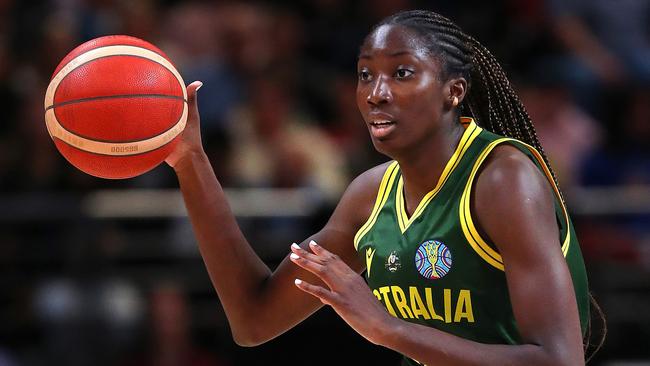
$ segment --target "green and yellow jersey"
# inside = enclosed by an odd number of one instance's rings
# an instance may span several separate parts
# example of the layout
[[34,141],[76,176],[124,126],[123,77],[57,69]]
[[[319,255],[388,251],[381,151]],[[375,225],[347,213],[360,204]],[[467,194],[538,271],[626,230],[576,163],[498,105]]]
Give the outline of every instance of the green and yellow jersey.
[[[471,192],[478,171],[488,155],[498,144],[511,144],[529,157],[547,177],[555,192],[555,210],[560,232],[560,243],[570,271],[575,289],[583,332],[586,328],[589,312],[588,286],[584,264],[572,223],[551,175],[540,154],[532,147],[517,140],[496,135],[479,127],[470,118],[461,118],[465,130],[458,146],[446,166],[435,188],[425,195],[410,217],[406,214],[403,190],[403,180],[398,162],[392,162],[385,171],[373,210],[367,221],[359,230],[354,239],[354,245],[366,266],[366,279],[373,293],[392,315],[407,321],[432,327],[476,342],[498,344],[520,344],[521,340],[514,317],[507,286],[503,261],[495,246],[479,234],[470,211]],[[418,365],[417,361],[405,358],[404,365]]]

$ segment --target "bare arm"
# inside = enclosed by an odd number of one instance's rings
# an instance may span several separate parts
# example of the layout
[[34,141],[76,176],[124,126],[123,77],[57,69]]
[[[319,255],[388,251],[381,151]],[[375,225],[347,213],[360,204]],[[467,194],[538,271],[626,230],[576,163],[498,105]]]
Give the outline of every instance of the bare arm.
[[350,271],[336,257],[317,247],[312,248],[313,254],[302,250],[294,250],[298,256],[294,262],[322,276],[330,289],[314,285],[305,281],[297,283],[297,286],[332,306],[343,319],[362,335],[374,343],[388,347],[427,365],[575,365],[584,364],[579,318],[576,301],[570,275],[562,254],[554,210],[552,193],[545,178],[529,159],[511,146],[497,147],[476,182],[474,211],[483,230],[498,246],[504,262],[513,311],[523,340],[523,345],[502,345],[484,344],[465,339],[428,327],[407,322],[389,315],[362,282],[350,275]]
[[[296,288],[293,284],[294,278],[299,277],[317,281],[315,277],[285,259],[273,274],[256,254],[241,232],[231,211],[221,187],[202,148],[199,127],[199,118],[195,91],[198,84],[192,83],[188,88],[190,110],[187,127],[178,146],[166,161],[173,167],[177,175],[187,209],[199,246],[200,251],[212,282],[225,310],[235,341],[241,345],[250,346],[262,343],[286,331],[310,315],[323,305],[319,301]],[[323,229],[305,241],[304,246],[310,239],[315,239],[337,254],[356,272],[361,272],[364,267],[357,258],[353,245],[353,238],[357,229],[369,215],[384,167],[378,167],[360,176],[350,185],[329,221]]]

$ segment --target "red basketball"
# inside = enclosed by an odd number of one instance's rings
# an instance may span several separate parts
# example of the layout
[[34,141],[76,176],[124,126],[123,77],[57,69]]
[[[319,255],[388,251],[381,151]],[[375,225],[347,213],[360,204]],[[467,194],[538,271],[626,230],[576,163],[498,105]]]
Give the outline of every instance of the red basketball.
[[45,118],[48,131],[59,151],[74,166],[87,173],[97,177],[117,179],[133,177],[153,169],[165,159],[173,149],[179,134],[183,131],[187,118],[187,96],[184,81],[169,59],[160,49],[141,39],[120,35],[97,38],[82,44],[69,53],[56,68],[45,95]]

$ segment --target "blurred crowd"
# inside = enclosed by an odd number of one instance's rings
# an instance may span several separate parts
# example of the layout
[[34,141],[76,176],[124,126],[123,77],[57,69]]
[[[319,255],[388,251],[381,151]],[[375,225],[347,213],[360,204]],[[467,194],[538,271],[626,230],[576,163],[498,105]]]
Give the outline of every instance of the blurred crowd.
[[[185,222],[93,222],[85,217],[56,217],[66,208],[51,197],[74,197],[101,189],[178,187],[172,171],[165,164],[142,176],[124,181],[101,180],[77,171],[58,154],[44,126],[43,95],[55,66],[73,48],[87,40],[109,34],[128,34],[151,42],[168,54],[187,82],[204,81],[199,97],[204,146],[223,186],[246,188],[309,188],[317,192],[324,218],[351,179],[361,172],[387,159],[374,151],[355,104],[356,59],[360,42],[375,22],[401,9],[426,8],[445,14],[489,48],[501,62],[531,116],[571,208],[572,197],[588,187],[632,188],[650,187],[650,2],[635,0],[501,0],[497,1],[337,0],[281,1],[63,0],[35,1],[0,0],[0,108],[3,112],[0,134],[0,199],[24,196],[26,204],[50,199],[54,218],[17,219],[3,213],[0,225],[0,282],[6,305],[0,305],[0,321],[10,324],[0,331],[0,365],[39,365],[55,359],[70,365],[98,364],[127,365],[242,365],[229,351],[210,344],[229,335],[221,315],[207,315],[215,329],[199,325],[202,314],[220,312],[196,252],[172,250],[159,242],[192,236]],[[650,315],[627,316],[622,307],[649,303],[648,286],[634,287],[634,278],[650,278],[650,213],[574,216],[596,294],[601,290],[603,307],[612,313],[612,335],[601,358],[630,356],[650,358],[648,350],[622,338],[622,333],[631,332],[641,341],[650,339]],[[181,281],[163,268],[183,272],[192,267],[202,286]],[[292,222],[295,232],[307,232],[320,223],[316,220]],[[137,254],[130,245],[149,240],[161,245],[141,246]],[[634,290],[630,293],[615,292],[623,281]],[[165,273],[161,278],[138,268],[153,268]],[[627,306],[616,301],[630,295]]]
[[[650,127],[644,117],[649,104],[647,86],[650,81],[650,45],[647,22],[650,5],[636,0],[619,1],[614,7],[611,1],[548,0],[480,2],[439,1],[434,5],[416,1],[358,1],[316,0],[304,2],[180,1],[59,0],[22,2],[5,0],[0,3],[0,98],[6,121],[0,130],[0,187],[3,191],[86,190],[113,186],[115,182],[99,180],[78,173],[56,154],[43,126],[43,94],[55,67],[65,54],[84,41],[107,34],[127,34],[150,41],[165,51],[179,68],[186,81],[201,80],[206,84],[199,97],[205,141],[221,181],[227,186],[258,187],[294,187],[313,186],[335,199],[353,176],[382,160],[372,150],[354,103],[356,56],[360,42],[374,22],[403,8],[428,7],[447,15],[493,50],[506,69],[531,114],[566,191],[576,185],[647,184],[649,171],[639,155],[643,154]],[[170,171],[161,171],[119,184],[132,187],[175,187]]]

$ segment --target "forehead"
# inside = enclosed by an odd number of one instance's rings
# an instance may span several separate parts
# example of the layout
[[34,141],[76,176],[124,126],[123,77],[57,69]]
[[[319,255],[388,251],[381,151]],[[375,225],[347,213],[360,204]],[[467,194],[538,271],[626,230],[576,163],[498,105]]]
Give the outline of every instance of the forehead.
[[385,24],[375,29],[365,40],[361,47],[359,57],[362,58],[372,57],[376,55],[392,55],[402,53],[409,53],[416,57],[424,60],[431,57],[431,53],[421,36],[414,30],[401,25],[389,24]]

